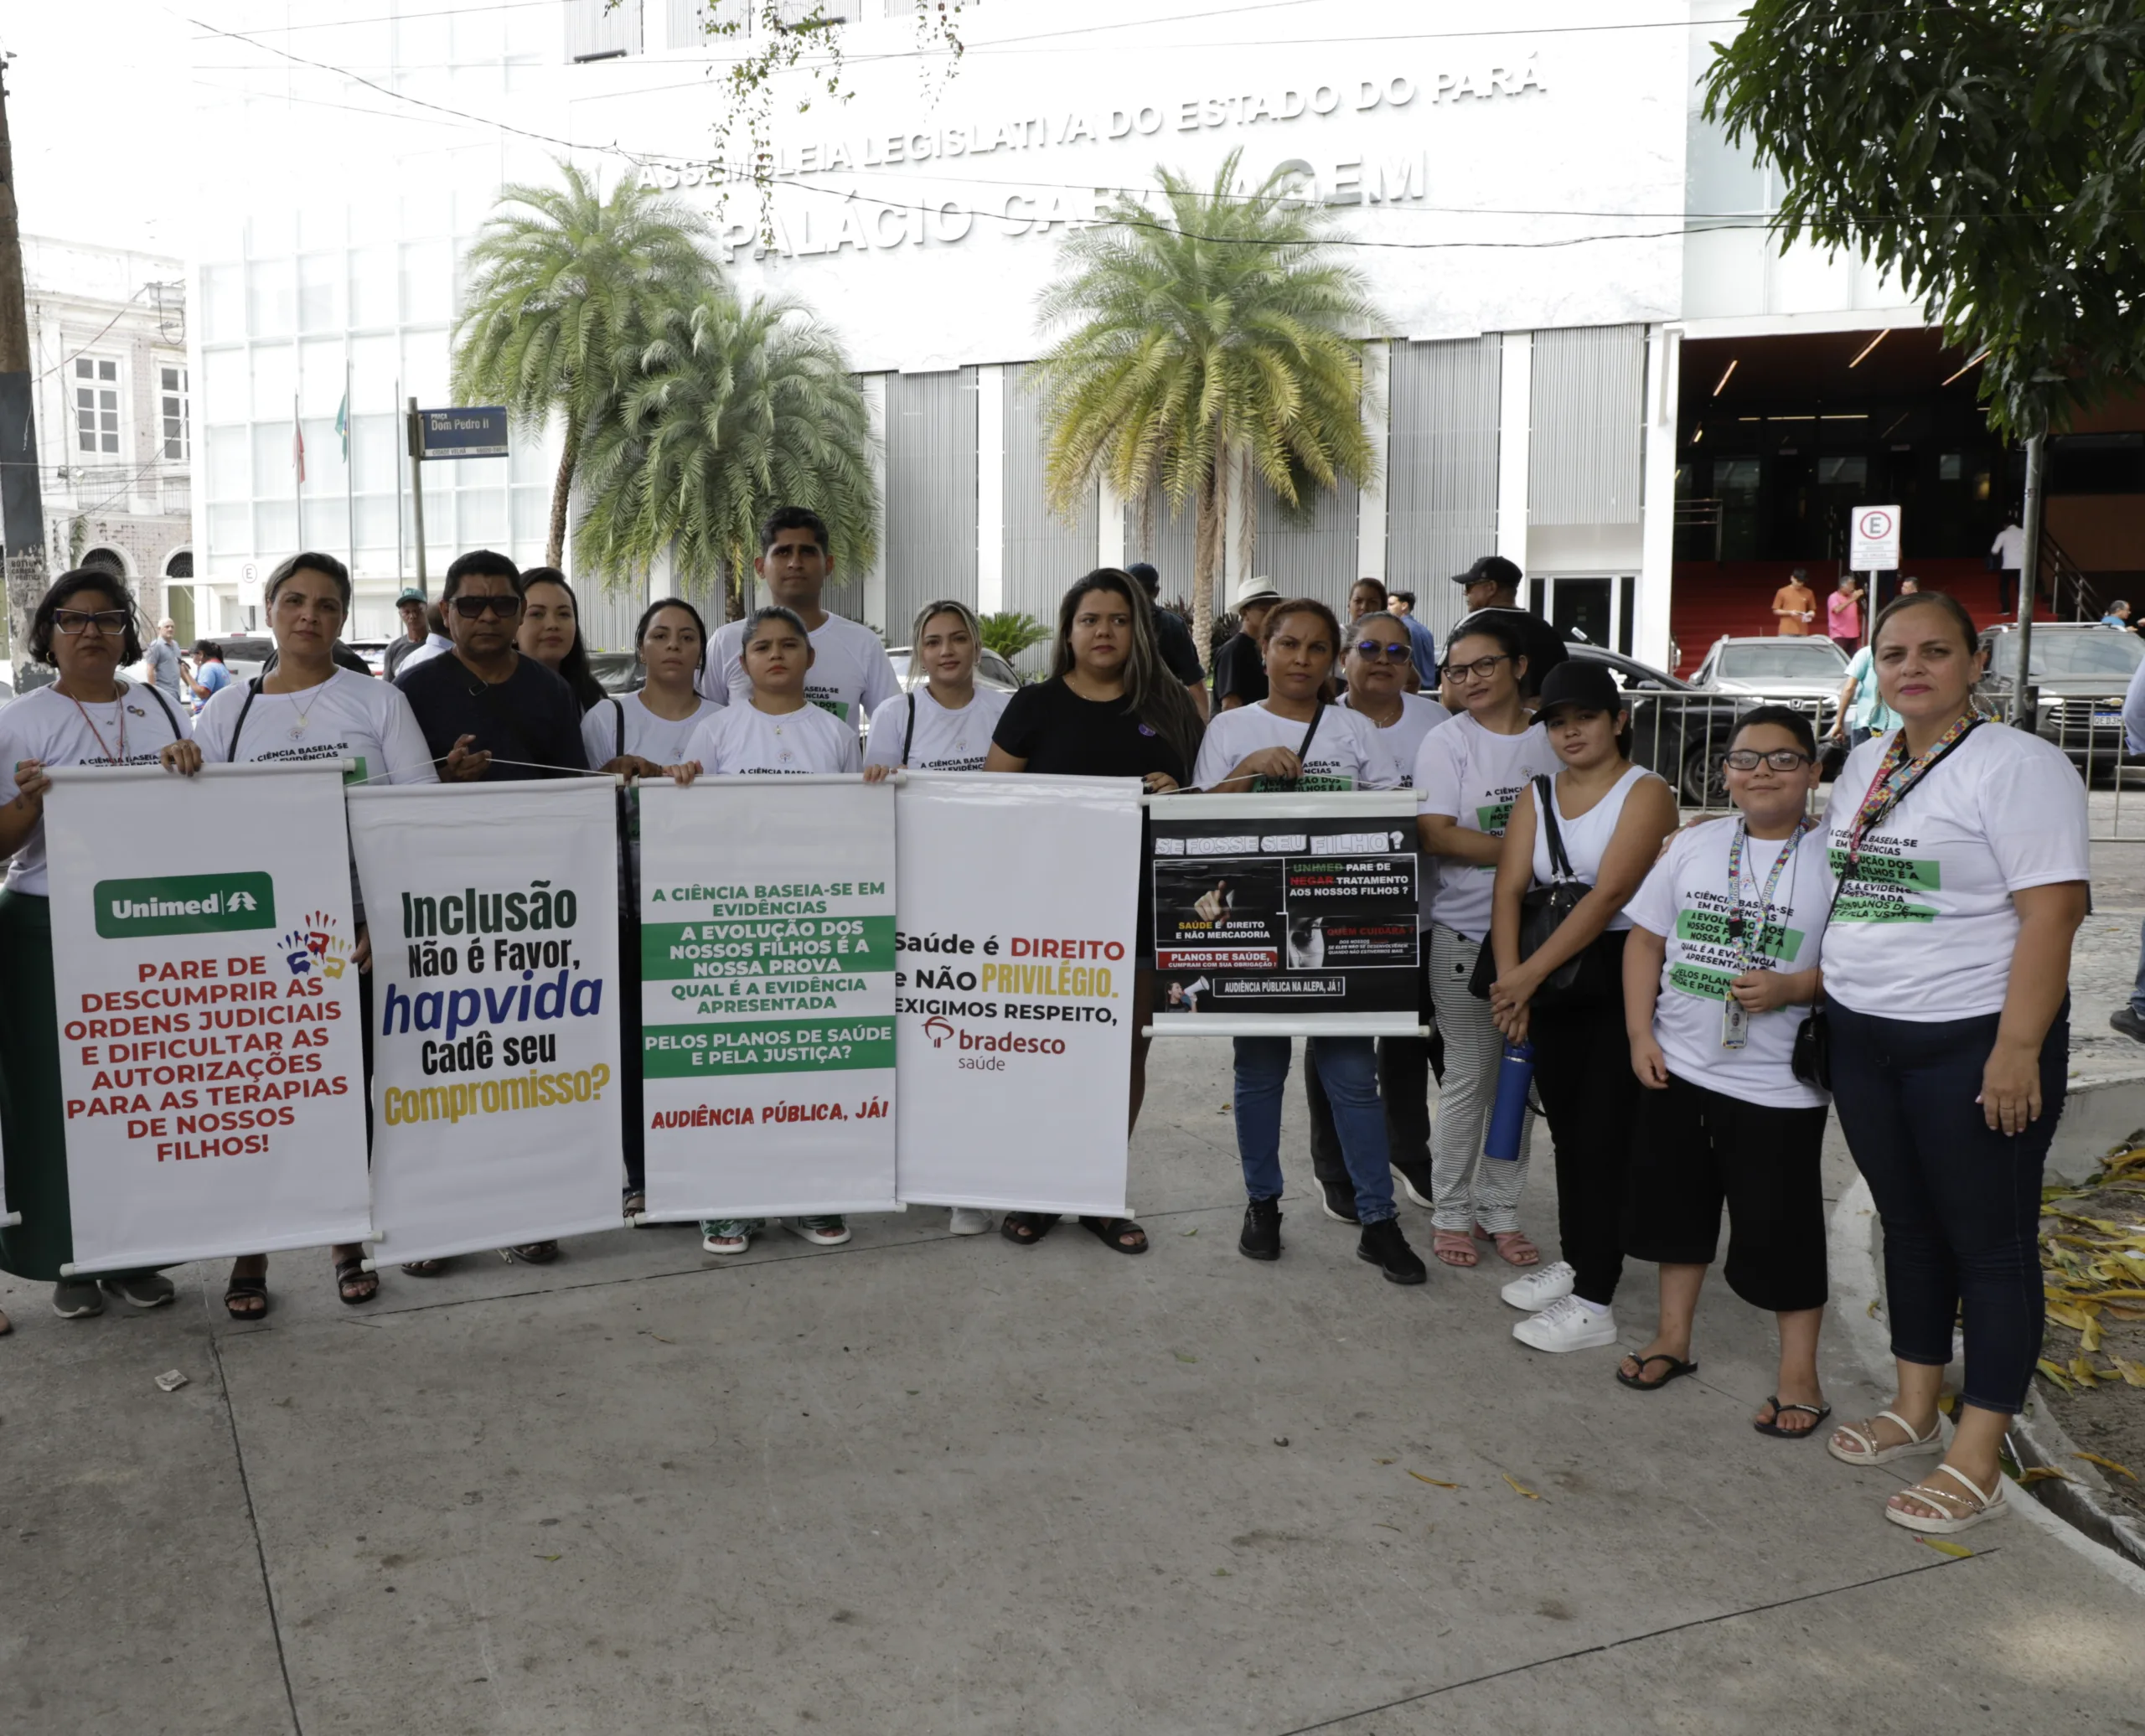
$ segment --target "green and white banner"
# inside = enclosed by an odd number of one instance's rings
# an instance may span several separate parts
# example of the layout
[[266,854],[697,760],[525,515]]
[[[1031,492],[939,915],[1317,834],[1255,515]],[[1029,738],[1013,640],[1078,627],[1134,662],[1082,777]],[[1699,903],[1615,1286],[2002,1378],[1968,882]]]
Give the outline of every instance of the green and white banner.
[[341,767],[213,766],[187,779],[154,768],[55,767],[44,816],[75,1271],[108,1271],[364,1240],[370,1233],[357,971]]
[[911,772],[897,801],[901,898],[898,964],[900,1194],[904,1201],[1121,1216],[1125,1212],[1129,1054],[1135,1015],[1135,943],[1141,834],[1140,788],[1135,779]]
[[895,1206],[894,924],[895,914],[894,787],[847,776],[704,778],[690,788],[652,783],[642,788],[640,906],[647,1217],[654,1221],[881,1212]]
[[387,1260],[406,1262],[620,1227],[623,1159],[619,1082],[616,787],[608,778],[499,783],[374,786],[349,791],[349,823],[365,901],[373,955],[375,1217]]

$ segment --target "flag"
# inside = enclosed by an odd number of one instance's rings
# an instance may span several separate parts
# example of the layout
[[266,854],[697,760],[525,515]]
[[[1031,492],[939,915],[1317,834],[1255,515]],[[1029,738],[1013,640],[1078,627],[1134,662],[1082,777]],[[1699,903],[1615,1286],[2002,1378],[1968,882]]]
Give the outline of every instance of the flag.
[[305,450],[302,426],[298,417],[297,406],[294,399],[292,462],[297,483],[302,484],[306,478]]
[[347,467],[349,460],[349,395],[347,389],[337,412],[334,425],[335,431],[340,438],[342,459]]

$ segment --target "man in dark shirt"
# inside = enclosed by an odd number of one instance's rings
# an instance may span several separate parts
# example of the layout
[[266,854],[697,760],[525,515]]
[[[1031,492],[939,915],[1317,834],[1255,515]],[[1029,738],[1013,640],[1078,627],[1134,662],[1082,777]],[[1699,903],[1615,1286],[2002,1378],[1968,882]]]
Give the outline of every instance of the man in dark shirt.
[[1529,697],[1538,695],[1548,669],[1567,659],[1566,637],[1543,618],[1518,604],[1517,591],[1523,575],[1512,561],[1494,555],[1479,559],[1466,572],[1455,576],[1454,581],[1465,586],[1465,601],[1470,612],[1446,634],[1447,653],[1455,642],[1465,634],[1476,616],[1492,612],[1506,617],[1521,636],[1528,665],[1522,690]]
[[1259,635],[1272,605],[1281,599],[1281,593],[1263,576],[1241,580],[1233,602],[1240,628],[1217,656],[1214,687],[1215,709],[1217,712],[1261,701],[1268,696],[1269,688]]
[[384,654],[383,665],[387,679],[395,680],[403,661],[427,639],[427,602],[422,591],[414,586],[406,586],[397,597],[396,609],[403,630],[403,635],[389,644]]
[[1142,561],[1130,564],[1124,570],[1140,583],[1154,607],[1152,619],[1161,660],[1185,688],[1203,723],[1209,715],[1205,669],[1194,643],[1191,630],[1179,616],[1159,605],[1159,572],[1152,564]]
[[525,781],[588,770],[580,730],[580,709],[565,680],[514,648],[521,609],[521,580],[511,560],[492,550],[473,550],[457,557],[447,571],[441,603],[455,649],[410,669],[396,684],[407,698],[445,781]]

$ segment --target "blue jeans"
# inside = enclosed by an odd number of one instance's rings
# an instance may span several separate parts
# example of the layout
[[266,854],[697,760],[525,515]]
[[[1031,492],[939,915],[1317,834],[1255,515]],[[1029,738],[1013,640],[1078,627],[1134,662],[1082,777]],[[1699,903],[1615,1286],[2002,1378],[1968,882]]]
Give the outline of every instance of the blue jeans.
[[1868,1184],[1883,1223],[1887,1299],[1894,1355],[1905,1361],[1942,1368],[1951,1361],[1953,1320],[1962,1316],[1965,1346],[1963,1402],[2008,1415],[2022,1408],[2042,1341],[2044,1296],[2037,1241],[2043,1165],[2065,1101],[2069,1030],[2067,1002],[2051,1025],[2039,1056],[2044,1108],[2026,1133],[2011,1137],[1989,1129],[1976,1101],[2000,1015],[1925,1024],[1860,1014],[1836,1002],[1828,1003],[1834,1105],[1854,1160]]
[[[1375,1040],[1368,1037],[1338,1036],[1307,1039],[1308,1064],[1315,1067],[1329,1102],[1346,1168],[1355,1191],[1357,1219],[1366,1226],[1395,1217],[1387,1134],[1377,1083]],[[1292,1057],[1292,1041],[1286,1037],[1237,1037],[1234,1044],[1234,1111],[1240,1156],[1248,1194],[1253,1198],[1278,1198],[1284,1188],[1279,1144],[1284,1088]]]

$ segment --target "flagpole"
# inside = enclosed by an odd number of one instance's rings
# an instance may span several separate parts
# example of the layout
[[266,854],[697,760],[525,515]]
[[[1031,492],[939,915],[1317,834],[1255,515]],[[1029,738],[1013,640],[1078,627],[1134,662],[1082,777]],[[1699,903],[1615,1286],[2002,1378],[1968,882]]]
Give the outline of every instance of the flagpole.
[[341,441],[346,484],[346,510],[350,571],[354,579],[359,568],[355,536],[354,472],[352,458],[351,374],[349,354],[346,344],[345,358],[345,386],[341,409]]

